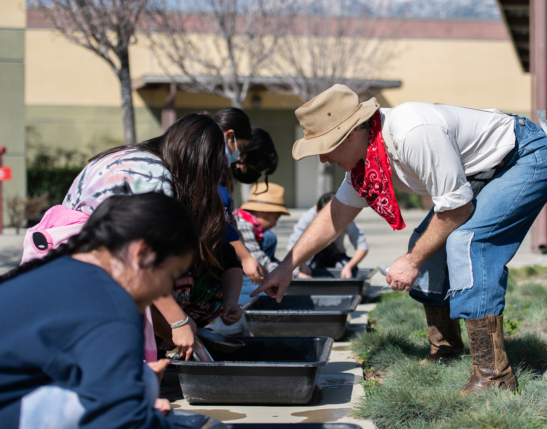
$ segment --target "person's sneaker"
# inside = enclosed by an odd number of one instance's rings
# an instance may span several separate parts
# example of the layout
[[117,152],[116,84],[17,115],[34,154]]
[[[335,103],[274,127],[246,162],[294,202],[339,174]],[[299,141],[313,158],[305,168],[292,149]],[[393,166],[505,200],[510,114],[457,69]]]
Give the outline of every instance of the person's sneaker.
[[206,326],[206,329],[209,329],[220,334],[230,336],[239,334],[244,332],[244,327],[240,322],[236,322],[235,324],[228,326],[219,318],[217,318],[210,324]]

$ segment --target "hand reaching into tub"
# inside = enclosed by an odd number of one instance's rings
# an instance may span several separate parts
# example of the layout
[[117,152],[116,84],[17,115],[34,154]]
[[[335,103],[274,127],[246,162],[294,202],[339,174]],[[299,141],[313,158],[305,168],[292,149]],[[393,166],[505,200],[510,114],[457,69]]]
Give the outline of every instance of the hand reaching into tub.
[[305,263],[300,266],[300,272],[297,274],[297,278],[312,278],[312,270],[309,265],[308,265]]
[[224,323],[228,326],[232,325],[240,320],[243,314],[241,307],[238,305],[237,301],[232,299],[233,300],[224,300],[223,308],[220,314],[220,317]]
[[180,356],[187,361],[191,359],[193,351],[194,343],[194,336],[197,332],[197,327],[195,323],[190,316],[186,316],[188,317],[188,323],[178,328],[172,329],[172,343],[176,346]]
[[262,284],[250,294],[251,297],[255,297],[262,292],[266,293],[270,297],[276,299],[278,303],[280,303],[292,279],[293,269],[290,259],[286,259],[268,275]]

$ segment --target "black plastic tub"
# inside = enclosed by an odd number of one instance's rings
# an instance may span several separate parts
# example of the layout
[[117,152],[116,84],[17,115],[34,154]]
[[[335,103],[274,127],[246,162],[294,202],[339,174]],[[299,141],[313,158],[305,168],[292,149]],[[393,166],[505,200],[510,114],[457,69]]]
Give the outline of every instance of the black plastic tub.
[[245,305],[243,309],[251,336],[327,336],[337,340],[343,337],[346,329],[346,324],[351,313],[355,310],[361,299],[360,295],[293,295],[284,297],[281,303],[277,303],[274,299],[266,296],[258,296]]
[[361,426],[349,423],[241,423],[237,424],[226,424],[227,429],[361,429]]
[[293,279],[284,295],[354,295],[367,296],[369,292],[370,286],[369,279],[376,273],[377,269],[359,269],[355,278],[347,279],[340,279],[341,269],[329,269],[312,270],[313,279]]
[[310,403],[316,383],[320,367],[327,365],[333,342],[332,338],[322,337],[245,337],[245,346],[233,353],[227,354],[211,351],[215,362],[171,361],[177,368],[180,385],[185,399],[191,404],[304,404]]

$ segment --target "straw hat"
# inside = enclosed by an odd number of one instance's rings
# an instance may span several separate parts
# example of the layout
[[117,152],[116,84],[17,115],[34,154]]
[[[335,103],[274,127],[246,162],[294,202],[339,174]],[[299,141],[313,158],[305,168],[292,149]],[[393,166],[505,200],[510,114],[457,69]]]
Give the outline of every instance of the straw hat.
[[280,213],[284,215],[290,215],[290,214],[286,207],[284,196],[284,189],[282,186],[269,182],[268,191],[264,192],[266,189],[266,183],[258,183],[253,186],[248,201],[240,207],[241,209],[268,212],[273,212]]
[[365,102],[360,102],[358,95],[345,85],[336,84],[303,105],[294,112],[304,130],[304,138],[294,142],[292,153],[294,159],[299,160],[306,157],[330,153],[346,139],[351,132],[360,124],[371,118],[380,106],[374,97]]

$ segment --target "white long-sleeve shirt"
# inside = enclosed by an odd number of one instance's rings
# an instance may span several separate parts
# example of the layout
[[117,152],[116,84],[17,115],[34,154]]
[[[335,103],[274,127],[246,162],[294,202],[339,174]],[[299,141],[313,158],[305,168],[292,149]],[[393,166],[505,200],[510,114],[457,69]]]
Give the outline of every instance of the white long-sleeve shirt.
[[[383,123],[387,113],[389,118],[388,129],[395,148],[386,145],[391,162],[393,186],[404,192],[432,197],[436,213],[455,209],[464,205],[473,199],[473,191],[466,177],[491,170],[500,164],[504,158],[515,146],[514,117],[495,110],[478,110],[446,105],[440,105],[412,102],[389,109],[381,109]],[[351,173],[346,173],[345,179],[335,197],[344,204],[355,207],[366,207],[367,203],[351,185]],[[391,151],[396,150],[396,157]]]

